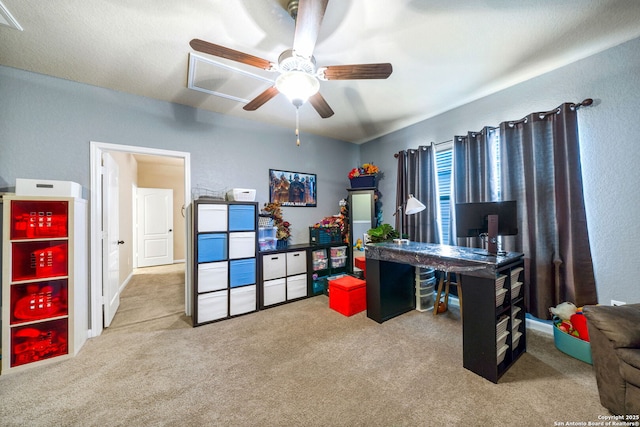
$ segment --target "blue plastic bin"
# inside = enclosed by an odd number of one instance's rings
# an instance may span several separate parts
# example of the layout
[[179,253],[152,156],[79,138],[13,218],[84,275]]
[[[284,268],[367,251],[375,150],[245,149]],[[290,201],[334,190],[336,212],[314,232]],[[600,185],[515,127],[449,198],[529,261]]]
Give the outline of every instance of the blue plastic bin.
[[255,205],[229,205],[229,231],[255,230],[256,225],[255,224]]
[[593,364],[590,343],[573,336],[562,331],[554,324],[554,338],[555,346],[561,351],[570,356],[589,364]]
[[198,263],[226,260],[227,256],[227,234],[217,233],[219,234],[198,234]]
[[232,288],[256,283],[256,259],[254,258],[248,259],[234,260],[230,261],[230,286]]

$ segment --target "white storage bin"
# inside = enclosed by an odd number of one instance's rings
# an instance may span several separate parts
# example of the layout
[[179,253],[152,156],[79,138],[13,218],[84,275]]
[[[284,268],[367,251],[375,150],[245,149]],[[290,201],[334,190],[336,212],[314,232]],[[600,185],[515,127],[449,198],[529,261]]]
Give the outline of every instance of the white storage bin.
[[256,232],[237,232],[229,234],[229,259],[247,258],[254,257],[256,252]]
[[508,316],[504,316],[504,317],[500,319],[500,320],[496,326],[496,335],[499,336],[506,331],[509,318]]
[[499,276],[498,276],[495,283],[496,291],[497,292],[504,287],[504,284],[507,277],[506,275],[501,275]]
[[286,253],[287,267],[287,275],[295,275],[299,274],[306,273],[307,269],[306,251],[299,251],[295,252],[290,252]]
[[269,280],[277,278],[281,278],[286,276],[286,256],[282,253],[278,253],[280,254],[266,255],[262,256],[262,260],[263,280]]
[[223,204],[198,204],[198,219],[197,217],[198,226],[197,224],[198,232],[221,231],[226,231],[227,229],[228,214],[227,205]]
[[518,314],[521,310],[521,308],[517,306],[512,306],[512,312],[511,316],[512,318],[512,322],[515,320]]
[[254,189],[233,188],[227,192],[227,201],[255,201],[256,190]]
[[507,289],[505,288],[503,288],[496,292],[496,307],[500,307],[503,303],[504,302],[507,291]]
[[307,295],[307,274],[302,274],[300,275],[287,277],[286,281],[287,291],[287,299],[289,300],[297,298],[306,297]]
[[237,315],[255,311],[257,307],[256,302],[256,285],[252,285],[248,286],[231,289],[230,300],[230,315]]
[[509,331],[505,331],[498,337],[496,345],[496,349],[498,350],[502,348],[506,343],[506,341],[509,335]]
[[198,305],[197,322],[202,323],[227,317],[227,290],[198,295]]
[[522,320],[518,318],[517,318],[513,321],[512,326],[512,330],[515,334],[516,331],[518,331],[519,327],[522,322]]
[[520,293],[522,286],[523,283],[521,282],[516,282],[512,285],[511,292],[511,296],[512,300],[518,297]]
[[512,339],[513,341],[513,348],[515,349],[517,348],[521,337],[522,337],[522,333],[520,332],[515,332],[513,335]]
[[286,287],[285,278],[265,281],[263,285],[263,302],[264,306],[267,306],[286,301]]
[[18,196],[39,196],[62,197],[67,197],[82,198],[82,188],[80,184],[69,181],[46,180],[26,179],[16,178],[15,194]]
[[504,346],[502,346],[498,352],[497,357],[497,365],[499,365],[504,359],[506,355],[506,353],[509,347],[506,343]]
[[213,291],[227,288],[228,282],[228,264],[225,260],[221,262],[206,263],[198,264],[198,293]]

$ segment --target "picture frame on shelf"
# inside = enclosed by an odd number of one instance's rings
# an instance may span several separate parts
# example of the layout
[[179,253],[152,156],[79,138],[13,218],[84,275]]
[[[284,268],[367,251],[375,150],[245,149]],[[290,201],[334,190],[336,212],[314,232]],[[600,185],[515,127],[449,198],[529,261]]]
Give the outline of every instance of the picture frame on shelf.
[[276,169],[269,169],[269,203],[278,203],[283,207],[317,207],[317,178],[316,174],[288,171]]

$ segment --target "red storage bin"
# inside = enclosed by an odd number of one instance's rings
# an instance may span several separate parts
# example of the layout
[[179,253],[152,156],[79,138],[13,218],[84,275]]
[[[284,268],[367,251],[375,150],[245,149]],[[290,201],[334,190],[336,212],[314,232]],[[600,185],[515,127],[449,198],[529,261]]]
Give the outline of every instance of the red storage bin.
[[66,354],[68,353],[68,320],[65,318],[56,320],[14,328],[11,331],[11,367],[19,366],[25,364]]
[[329,281],[329,307],[334,310],[346,316],[350,316],[366,310],[366,281],[350,276],[343,276],[343,277]]
[[355,267],[356,267],[362,270],[363,272],[364,277],[366,278],[366,258],[364,257],[355,257],[354,260]]
[[52,238],[62,238],[68,236],[68,203],[63,201],[11,201],[11,239]]
[[68,271],[68,246],[67,242],[53,241],[26,241],[12,244],[12,281],[28,280],[60,276],[66,276]]
[[17,284],[11,285],[11,313],[10,322],[12,325],[66,315],[68,314],[68,287],[66,278],[61,280],[54,280],[35,283]]

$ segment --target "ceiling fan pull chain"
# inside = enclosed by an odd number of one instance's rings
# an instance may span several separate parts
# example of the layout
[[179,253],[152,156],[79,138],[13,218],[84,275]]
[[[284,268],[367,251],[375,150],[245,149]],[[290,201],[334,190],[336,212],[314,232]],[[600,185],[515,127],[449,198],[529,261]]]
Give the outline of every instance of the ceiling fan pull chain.
[[299,109],[300,108],[296,107],[296,127],[295,131],[296,139],[296,143],[298,147],[300,146],[299,129]]

